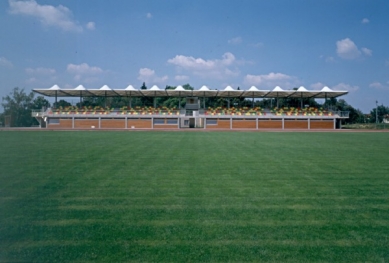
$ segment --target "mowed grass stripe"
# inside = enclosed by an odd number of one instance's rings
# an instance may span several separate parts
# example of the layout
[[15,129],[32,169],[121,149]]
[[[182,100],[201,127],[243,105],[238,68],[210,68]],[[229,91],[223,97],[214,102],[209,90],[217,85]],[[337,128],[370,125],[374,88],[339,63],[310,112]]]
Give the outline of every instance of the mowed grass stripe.
[[1,132],[0,210],[0,262],[14,261],[59,262],[69,261],[88,262],[123,261],[211,261],[215,262],[236,261],[342,262],[349,261],[388,261],[389,240],[389,171],[387,142],[389,133],[261,133],[229,132],[95,132]]

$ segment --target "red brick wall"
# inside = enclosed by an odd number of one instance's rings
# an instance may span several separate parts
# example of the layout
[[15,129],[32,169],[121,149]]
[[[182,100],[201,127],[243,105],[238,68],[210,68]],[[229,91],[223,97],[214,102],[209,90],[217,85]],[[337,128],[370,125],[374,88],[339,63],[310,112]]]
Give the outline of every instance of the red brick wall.
[[232,128],[236,128],[251,129],[256,129],[256,120],[239,120],[233,119],[232,124]]

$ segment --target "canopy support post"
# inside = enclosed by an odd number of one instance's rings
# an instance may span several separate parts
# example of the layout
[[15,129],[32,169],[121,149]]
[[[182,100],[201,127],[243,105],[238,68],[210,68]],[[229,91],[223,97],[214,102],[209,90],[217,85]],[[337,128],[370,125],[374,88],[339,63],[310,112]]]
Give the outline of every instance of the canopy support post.
[[57,107],[57,91],[55,91],[55,104]]
[[105,108],[107,108],[107,92],[105,90]]
[[277,107],[278,108],[279,108],[279,104],[278,91],[277,94],[277,99],[276,97],[277,101],[277,105],[276,103]]
[[82,108],[82,91],[80,91],[80,108]]
[[301,92],[301,96],[300,101],[301,107],[299,108],[303,109],[303,96]]
[[328,110],[327,97],[327,93],[325,93],[325,105],[327,110]]
[[181,100],[180,91],[179,94],[179,110],[181,110]]

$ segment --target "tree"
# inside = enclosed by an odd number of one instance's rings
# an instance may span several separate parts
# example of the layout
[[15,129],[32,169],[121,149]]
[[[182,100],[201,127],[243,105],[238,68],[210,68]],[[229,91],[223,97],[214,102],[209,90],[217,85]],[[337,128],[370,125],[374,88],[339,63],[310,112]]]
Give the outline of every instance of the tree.
[[139,88],[142,90],[146,90],[147,89],[147,85],[146,87],[145,82],[143,82],[142,86]]
[[[371,110],[370,115],[371,115],[370,122],[375,123],[376,123],[376,115],[378,115],[378,123],[382,123],[383,121],[384,115],[389,114],[389,107],[386,107],[382,105],[379,106]],[[378,114],[376,114],[376,112],[378,109]]]
[[340,111],[348,111],[349,113],[349,118],[344,120],[344,123],[363,123],[364,121],[364,116],[362,112],[358,109],[356,109],[350,105],[343,99],[338,99],[340,100],[337,100],[334,106],[334,109]]
[[42,96],[39,96],[35,98],[32,104],[32,108],[38,110],[42,109],[46,109],[50,107],[50,102],[47,100]]
[[194,89],[191,85],[187,83],[188,84],[184,84],[182,87],[186,90],[194,90]]
[[0,113],[0,127],[3,127],[4,125],[4,113]]
[[4,116],[11,116],[10,127],[30,127],[31,125],[36,123],[36,121],[31,115],[31,110],[33,107],[34,92],[30,92],[28,95],[24,91],[24,89],[20,89],[16,86],[10,94],[2,98],[2,105],[4,108]]
[[58,102],[53,104],[53,106],[54,108],[65,107],[71,106],[71,103],[68,102],[62,99],[63,100],[59,100]]

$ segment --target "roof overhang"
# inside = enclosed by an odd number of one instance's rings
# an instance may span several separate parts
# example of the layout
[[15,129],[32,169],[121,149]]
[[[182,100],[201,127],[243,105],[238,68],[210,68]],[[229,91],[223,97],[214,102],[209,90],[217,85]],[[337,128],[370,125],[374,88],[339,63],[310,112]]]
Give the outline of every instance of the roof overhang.
[[254,87],[253,87],[248,90],[235,90],[230,87],[223,90],[210,90],[204,86],[200,89],[196,90],[186,90],[179,88],[174,90],[172,89],[160,89],[154,85],[152,89],[144,90],[131,88],[123,89],[112,89],[107,86],[104,86],[99,89],[88,89],[79,87],[75,89],[61,89],[56,85],[48,89],[33,89],[33,91],[41,95],[49,97],[129,97],[209,97],[236,98],[236,97],[251,98],[330,98],[334,98],[348,94],[348,91],[340,91],[332,90],[326,87],[321,90],[308,90],[300,88],[296,90],[283,90],[278,87],[272,90],[260,90]]

